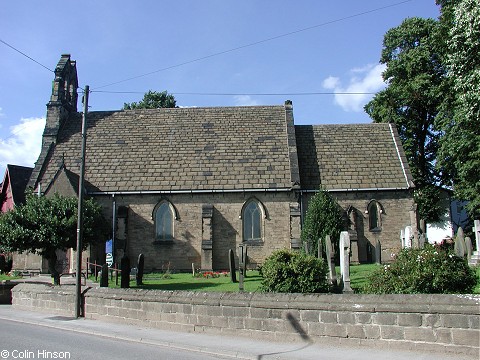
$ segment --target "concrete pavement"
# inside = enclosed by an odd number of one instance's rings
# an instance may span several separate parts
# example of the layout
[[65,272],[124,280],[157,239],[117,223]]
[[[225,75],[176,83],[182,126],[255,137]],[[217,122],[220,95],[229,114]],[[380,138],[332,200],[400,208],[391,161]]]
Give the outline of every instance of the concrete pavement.
[[159,346],[217,355],[226,358],[249,359],[308,359],[375,360],[409,360],[414,357],[418,360],[432,360],[473,359],[467,356],[462,357],[457,354],[432,353],[384,348],[373,348],[365,346],[352,346],[348,344],[335,344],[331,341],[314,344],[300,339],[294,343],[284,343],[261,341],[254,339],[241,337],[237,338],[229,336],[176,332],[142,327],[111,323],[101,321],[53,315],[44,313],[30,312],[13,309],[11,305],[0,305],[0,321],[15,321],[94,335]]

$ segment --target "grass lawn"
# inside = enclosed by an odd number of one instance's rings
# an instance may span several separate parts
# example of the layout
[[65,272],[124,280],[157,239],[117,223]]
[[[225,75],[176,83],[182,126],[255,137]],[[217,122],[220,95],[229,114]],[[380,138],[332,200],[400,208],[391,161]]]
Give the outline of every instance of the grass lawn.
[[[239,283],[238,285],[239,276],[237,272],[237,283],[232,283],[229,275],[212,278],[198,277],[193,277],[191,273],[179,273],[177,274],[171,274],[169,279],[162,279],[160,274],[148,274],[144,276],[143,285],[137,287],[135,281],[131,282],[132,287],[147,289],[172,290],[206,291],[225,292],[235,292],[239,291]],[[244,290],[247,292],[254,292],[258,291],[262,279],[258,271],[247,271],[247,276],[244,280]]]
[[[223,292],[239,292],[238,283],[231,283],[229,275],[213,278],[197,277],[193,277],[191,273],[179,273],[169,274],[169,278],[165,278],[163,274],[159,273],[153,273],[151,274],[145,274],[143,279],[144,285],[137,286],[135,280],[131,280],[130,285],[131,288],[164,290],[174,290],[197,291],[210,292],[208,291]],[[362,288],[366,285],[369,274],[380,266],[376,264],[362,264],[360,265],[351,265],[350,270],[351,286],[356,293],[360,293]],[[244,288],[246,292],[258,292],[262,279],[258,271],[248,271],[247,276],[244,281]],[[475,294],[480,294],[480,267],[477,267],[477,285],[473,292]],[[109,280],[110,287],[121,287],[115,285],[115,280]],[[340,268],[336,267],[337,277],[340,273]],[[237,272],[237,282],[239,277]]]
[[6,280],[10,280],[17,279],[20,277],[11,276],[4,274],[0,274],[0,281]]
[[[146,289],[169,290],[204,291],[227,292],[235,292],[239,291],[239,284],[230,282],[230,275],[213,278],[197,277],[193,277],[191,273],[179,273],[169,274],[170,278],[166,278],[160,273],[154,273],[150,274],[144,274],[143,285],[137,287],[135,279],[130,281],[130,288],[137,288]],[[350,267],[351,281],[351,285],[353,289],[357,290],[367,283],[366,277],[379,266],[375,264],[367,264],[365,265],[353,265]],[[244,280],[244,290],[247,292],[258,292],[262,278],[258,271],[247,271],[247,276]],[[115,285],[115,280],[109,280],[109,287],[120,287]],[[337,274],[340,274],[340,268],[337,266]],[[237,272],[237,282],[239,277]]]
[[[239,277],[237,271],[237,283],[232,283],[229,274],[213,278],[199,277],[193,277],[191,273],[177,273],[169,274],[167,278],[164,274],[158,273],[145,274],[143,278],[143,285],[137,287],[135,279],[130,281],[130,287],[140,289],[171,290],[200,291],[204,292],[208,291],[213,292],[239,292],[239,286],[238,281]],[[244,291],[249,292],[257,292],[262,279],[258,271],[247,271],[247,276],[244,280]],[[117,288],[121,285],[115,285],[115,279],[109,281],[109,287]],[[120,283],[120,279],[117,281]]]
[[[376,264],[363,264],[359,265],[350,265],[350,280],[351,280],[350,284],[352,289],[357,293],[361,292],[361,290],[364,286],[368,284],[367,278],[370,274],[381,266]],[[340,267],[336,267],[337,277],[340,273]]]

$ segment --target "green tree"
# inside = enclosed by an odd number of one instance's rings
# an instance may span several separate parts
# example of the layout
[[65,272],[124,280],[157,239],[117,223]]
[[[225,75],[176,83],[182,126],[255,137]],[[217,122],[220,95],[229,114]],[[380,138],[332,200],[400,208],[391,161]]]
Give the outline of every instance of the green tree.
[[143,99],[137,103],[137,102],[128,103],[124,103],[123,110],[142,109],[146,109],[169,108],[176,108],[176,100],[172,94],[168,94],[167,91],[159,92],[149,90],[146,94],[145,92]]
[[440,213],[438,193],[433,187],[441,180],[441,174],[436,167],[436,158],[441,134],[434,124],[443,99],[450,90],[445,85],[446,70],[442,60],[438,38],[438,22],[433,19],[410,18],[403,21],[401,25],[391,29],[385,34],[380,62],[386,65],[386,69],[383,74],[383,79],[388,85],[385,89],[376,94],[374,98],[365,106],[365,110],[375,122],[392,122],[396,124],[403,144],[417,189],[415,194],[420,216],[427,221],[433,221],[438,220]]
[[320,240],[321,238],[323,250],[325,250],[325,239],[326,235],[330,235],[333,244],[338,248],[339,237],[343,226],[343,212],[340,206],[327,190],[323,189],[319,189],[321,190],[310,199],[301,233],[301,237],[302,243],[308,244],[308,249],[311,254],[317,254],[319,238]]
[[[77,231],[77,199],[73,197],[64,197],[57,194],[51,197],[39,197],[33,194],[28,194],[25,204],[16,207],[12,210],[0,216],[0,242],[1,250],[11,252],[27,252],[36,253],[44,257],[48,260],[49,271],[54,279],[55,284],[59,284],[60,278],[59,274],[55,267],[57,259],[56,250],[60,249],[65,251],[69,248],[76,249]],[[100,206],[92,200],[85,200],[84,205],[83,251],[90,244],[105,241],[108,233],[105,220],[102,215]]]
[[477,0],[463,0],[459,1],[447,2],[442,7],[442,18],[445,28],[449,29],[449,36],[446,42],[446,62],[448,70],[448,76],[453,86],[453,95],[445,105],[443,115],[439,122],[444,134],[441,140],[441,145],[439,153],[439,165],[443,167],[451,174],[455,194],[458,198],[470,201],[468,206],[471,216],[480,216],[480,129],[479,131],[480,114],[480,6]]

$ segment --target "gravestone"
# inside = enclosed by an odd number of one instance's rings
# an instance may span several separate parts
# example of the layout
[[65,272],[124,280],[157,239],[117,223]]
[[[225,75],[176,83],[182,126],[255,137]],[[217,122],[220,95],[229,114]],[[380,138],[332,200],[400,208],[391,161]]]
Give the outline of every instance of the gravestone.
[[239,291],[243,292],[244,288],[244,277],[246,272],[247,256],[247,245],[245,244],[240,244],[239,247]]
[[404,233],[405,237],[405,244],[404,248],[412,248],[413,231],[411,226],[406,226],[405,229]]
[[426,240],[425,234],[424,233],[420,233],[419,238],[419,248],[422,249],[424,248]]
[[352,293],[353,291],[350,286],[350,280],[349,269],[350,261],[349,257],[350,253],[350,240],[349,236],[348,231],[342,231],[340,235],[340,259],[341,277],[341,281],[343,284],[343,293]]
[[469,260],[469,264],[473,266],[478,265],[480,264],[480,220],[474,220],[474,225],[473,229],[472,229],[475,235],[475,239],[476,251],[473,251],[471,258]]
[[234,253],[232,249],[229,249],[229,267],[231,280],[234,284],[235,283],[237,282],[236,275],[235,258]]
[[329,235],[326,235],[325,240],[326,251],[326,255],[329,273],[328,274],[329,281],[333,286],[337,286],[336,272],[335,268],[334,259],[335,253],[334,255],[334,250],[332,245],[331,240]]
[[100,283],[100,287],[108,287],[108,281],[109,273],[108,275],[109,269],[108,264],[103,264],[101,270]]
[[304,245],[304,250],[306,254],[309,254],[309,244],[307,240],[303,245]]
[[456,255],[457,256],[461,258],[465,257],[465,241],[463,229],[459,227],[455,238],[454,247],[454,251]]
[[471,238],[467,236],[465,239],[465,248],[466,252],[467,260],[470,260],[472,256],[473,251],[473,247]]
[[144,266],[144,256],[143,254],[139,254],[137,262],[137,267],[136,280],[137,286],[142,285],[143,285]]
[[318,240],[317,254],[317,258],[321,259],[323,256],[323,247],[322,240],[320,237]]
[[7,264],[6,259],[4,255],[0,254],[0,274],[2,274],[6,272],[6,270]]
[[376,264],[381,264],[381,244],[379,239],[376,240],[375,253],[375,258]]
[[474,223],[474,227],[473,229],[475,234],[476,244],[476,251],[479,252],[480,252],[480,220],[475,220]]
[[130,278],[130,261],[128,257],[129,256],[124,255],[121,259],[121,288],[129,288]]
[[405,241],[405,230],[403,229],[401,229],[400,234],[401,245],[401,249],[404,249],[406,246]]

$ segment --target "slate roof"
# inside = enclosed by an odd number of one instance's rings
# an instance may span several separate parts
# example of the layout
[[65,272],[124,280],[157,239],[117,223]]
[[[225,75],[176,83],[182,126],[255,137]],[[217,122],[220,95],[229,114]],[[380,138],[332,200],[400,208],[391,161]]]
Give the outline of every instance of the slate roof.
[[25,191],[29,180],[33,170],[33,168],[15,165],[9,164],[8,163],[6,172],[5,177],[9,176],[9,179],[4,179],[2,186],[10,183],[12,194],[14,204],[21,204],[25,202]]
[[[289,117],[286,106],[274,106],[152,109],[107,112],[92,112],[88,114],[87,147],[85,180],[88,192],[118,192],[161,191],[269,189],[291,189],[298,180],[298,169],[293,122]],[[71,115],[59,132],[56,145],[50,149],[46,158],[48,162],[40,174],[42,189],[47,189],[61,165],[74,173],[80,173],[81,113]]]
[[309,190],[318,190],[321,184],[326,190],[404,189],[413,187],[413,180],[395,126],[383,123],[375,124],[335,125],[296,125],[295,128],[301,184],[302,189]]

